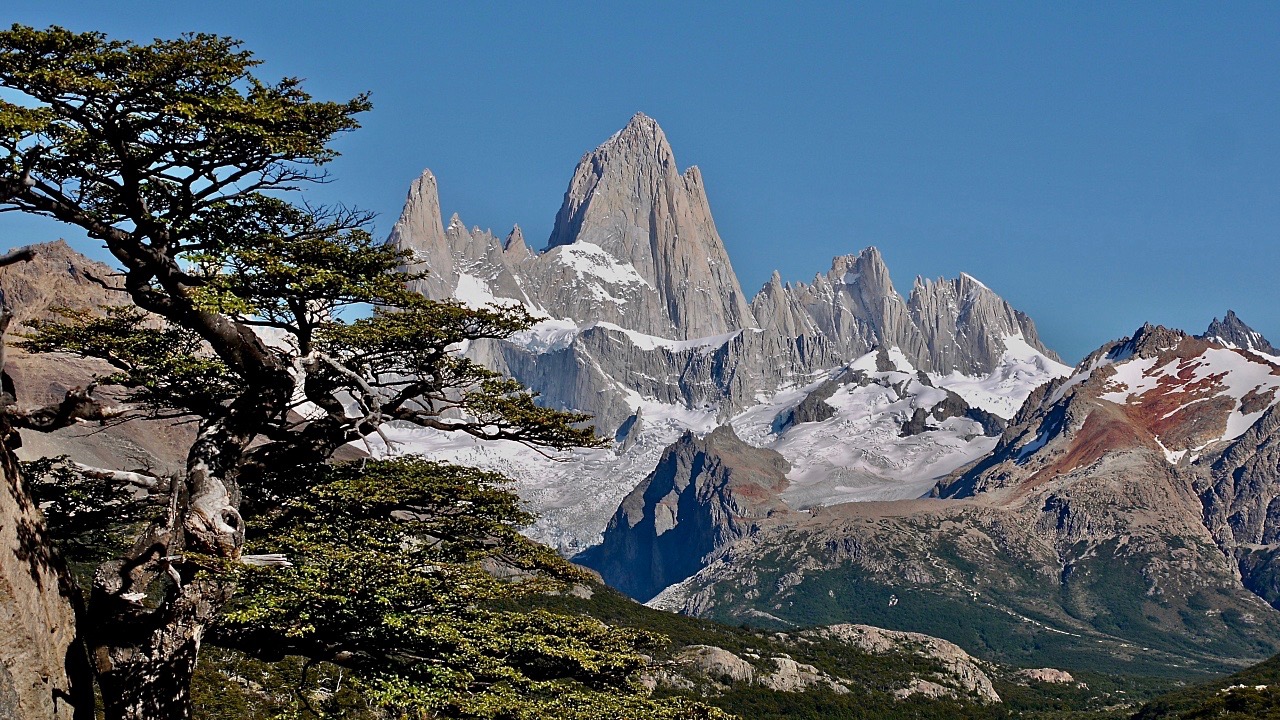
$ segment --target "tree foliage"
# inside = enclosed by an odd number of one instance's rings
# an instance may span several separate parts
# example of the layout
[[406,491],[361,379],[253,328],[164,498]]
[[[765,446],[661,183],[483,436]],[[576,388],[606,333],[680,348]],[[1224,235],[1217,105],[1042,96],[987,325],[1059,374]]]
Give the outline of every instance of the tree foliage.
[[275,506],[251,526],[249,545],[284,551],[296,564],[288,569],[245,569],[241,596],[219,629],[220,641],[258,655],[300,655],[338,663],[357,671],[355,682],[366,696],[395,717],[520,718],[613,716],[665,718],[705,716],[708,712],[683,703],[648,701],[633,683],[663,638],[642,631],[612,628],[589,617],[510,609],[512,601],[529,595],[568,591],[588,577],[547,548],[522,537],[517,530],[531,520],[500,475],[410,457],[307,468],[289,468],[261,487],[279,488],[257,502]]
[[[158,511],[125,553],[97,569],[85,622],[108,718],[185,717],[191,713],[188,685],[205,632],[261,656],[292,652],[352,669],[366,700],[390,717],[693,717],[710,711],[678,703],[652,702],[633,684],[657,636],[613,629],[589,618],[498,608],[499,601],[571,587],[579,571],[517,533],[530,519],[499,476],[408,458],[333,465],[334,452],[395,422],[554,450],[601,443],[582,415],[543,408],[530,391],[463,356],[460,347],[522,331],[533,319],[523,310],[428,301],[405,287],[422,273],[409,254],[373,241],[366,212],[306,205],[293,191],[323,179],[335,135],[358,128],[355,116],[369,109],[367,96],[337,103],[312,100],[294,77],[268,83],[252,74],[259,62],[232,39],[198,33],[144,45],[55,28],[14,27],[0,34],[0,85],[21,95],[0,103],[0,209],[55,217],[102,241],[123,270],[118,286],[134,304],[97,313],[61,311],[60,319],[34,323],[21,342],[33,352],[68,352],[105,361],[114,369],[47,410],[8,413],[14,426],[46,431],[84,419],[175,418],[198,426],[184,472],[172,479],[116,469],[75,466],[85,482],[123,483],[149,491]],[[123,390],[123,406],[106,406],[93,393],[107,384]],[[351,305],[376,308],[357,320],[342,319]]]

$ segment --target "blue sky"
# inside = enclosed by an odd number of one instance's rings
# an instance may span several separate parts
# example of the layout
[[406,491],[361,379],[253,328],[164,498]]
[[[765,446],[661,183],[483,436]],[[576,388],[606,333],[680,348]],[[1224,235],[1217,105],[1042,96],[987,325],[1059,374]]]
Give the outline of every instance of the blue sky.
[[[1280,333],[1280,3],[644,3],[282,2],[44,2],[10,3],[4,19],[39,26],[54,24],[144,41],[190,30],[233,35],[266,61],[263,76],[303,76],[314,95],[338,100],[369,90],[376,108],[363,119],[364,129],[340,139],[334,182],[311,194],[319,202],[340,201],[378,211],[381,234],[393,224],[410,181],[429,166],[440,180],[444,212],[502,233],[518,222],[533,246],[544,244],[575,162],[640,110],[659,120],[683,165],[701,166],[719,228],[749,296],[778,268],[786,280],[809,280],[836,256],[877,244],[904,294],[915,276],[975,275],[1035,319],[1045,341],[1071,361],[1148,320],[1198,332],[1229,307],[1276,343]],[[61,227],[0,215],[0,244],[15,245],[62,235]]]

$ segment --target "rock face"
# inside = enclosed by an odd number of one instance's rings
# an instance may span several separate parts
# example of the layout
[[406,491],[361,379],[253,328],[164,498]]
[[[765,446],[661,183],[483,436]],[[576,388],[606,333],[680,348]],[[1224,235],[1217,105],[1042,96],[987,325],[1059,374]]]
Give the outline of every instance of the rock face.
[[[952,643],[923,634],[892,631],[865,625],[839,624],[790,633],[773,633],[750,649],[733,652],[718,646],[700,644],[684,646],[644,680],[651,690],[659,686],[714,695],[752,685],[777,692],[796,693],[817,690],[842,695],[866,681],[847,679],[802,660],[872,656],[885,659],[897,668],[911,668],[894,679],[878,678],[875,686],[901,701],[914,696],[949,699],[986,704],[1001,702],[988,673],[998,667],[975,659]],[[1014,673],[1015,678],[1031,673],[1043,682],[1073,682],[1069,673],[1048,669]]]
[[603,543],[577,556],[574,561],[598,571],[607,583],[640,600],[647,600],[667,586],[687,578],[703,566],[705,557],[753,531],[760,520],[791,511],[777,496],[787,485],[785,474],[790,465],[776,452],[752,447],[740,441],[729,426],[722,426],[701,439],[688,432],[665,452],[654,471],[626,497],[605,531]]
[[[892,631],[867,625],[837,624],[801,633],[801,635],[836,640],[873,655],[913,654],[938,663],[941,667],[928,682],[943,689],[943,695],[965,697],[974,696],[985,702],[1000,702],[1001,698],[995,690],[989,677],[976,660],[954,643],[918,633]],[[905,695],[924,693],[939,696],[925,685],[908,687]]]
[[73,603],[77,593],[69,579],[60,575],[44,536],[43,520],[19,474],[14,456],[7,448],[0,446],[0,585],[0,717],[22,720],[69,719],[93,715],[92,681],[84,648],[76,632],[76,621]]
[[858,254],[836,257],[828,274],[816,276],[811,284],[781,285],[780,280],[771,280],[752,303],[759,326],[797,333],[814,330],[834,344],[839,354],[852,358],[880,346],[899,348],[915,368],[931,372],[981,375],[992,371],[1006,350],[1003,338],[1018,337],[1055,362],[1060,358],[1042,345],[1030,318],[1014,309],[978,280],[962,273],[957,279],[930,281],[917,278],[909,299],[904,300],[894,287],[880,251],[872,246]]
[[0,268],[0,292],[14,314],[10,333],[24,333],[23,323],[35,319],[53,319],[57,317],[49,308],[64,307],[80,310],[90,310],[105,305],[117,305],[130,302],[125,293],[103,287],[97,279],[113,287],[121,287],[121,282],[112,269],[104,264],[92,261],[71,249],[63,240],[34,245],[35,257],[29,262],[19,263]]
[[403,213],[388,242],[414,251],[431,275],[417,288],[433,298],[480,299],[485,295],[522,301],[554,317],[584,322],[602,321],[651,336],[682,340],[721,335],[753,324],[751,312],[714,224],[700,174],[696,166],[680,172],[664,133],[651,118],[638,113],[623,130],[583,157],[573,175],[546,248],[538,256],[531,253],[517,227],[504,242],[478,228],[468,231],[456,215],[443,226],[435,177],[427,170],[411,187]]
[[[6,426],[0,428],[0,484],[0,717],[19,720],[52,718],[69,719],[93,714],[92,680],[84,648],[77,635],[74,605],[79,596],[72,581],[60,573],[60,565],[48,544],[42,518],[19,471],[12,446],[19,437]],[[91,307],[94,302],[111,302],[111,294],[87,278],[85,260],[71,251],[63,242],[37,246],[34,260],[0,268],[0,290],[15,319],[10,331],[19,330],[21,321],[46,317],[50,306]],[[14,375],[22,402],[27,357],[10,351],[4,365],[6,375]],[[101,265],[93,268],[104,279],[110,271]]]
[[1034,669],[1025,669],[1018,672],[1016,676],[1024,680],[1049,684],[1075,684],[1075,679],[1071,674],[1065,671],[1053,668],[1036,668]]
[[751,684],[756,680],[755,668],[748,662],[734,653],[719,647],[703,645],[693,645],[685,648],[676,657],[676,661],[689,668],[699,675],[717,681],[728,684],[734,683]]
[[[700,171],[694,166],[681,173],[664,133],[653,119],[638,112],[622,130],[578,162],[544,254],[604,265],[611,259],[638,275],[634,296],[626,299],[626,306],[594,302],[565,284],[546,289],[544,307],[559,317],[595,317],[648,334],[679,339],[692,339],[722,334],[751,324],[751,314],[712,218]],[[603,263],[592,256],[603,254]]]
[[1243,322],[1232,310],[1228,310],[1223,319],[1214,318],[1204,333],[1200,338],[1217,342],[1232,347],[1260,352],[1274,356],[1280,356],[1280,350],[1276,349],[1266,338]]
[[[118,305],[129,301],[127,294],[104,287],[97,280],[118,288],[120,280],[108,266],[90,260],[71,249],[64,241],[36,245],[34,260],[0,268],[0,290],[15,314],[9,333],[23,333],[22,323],[30,320],[56,318],[50,308],[65,307],[80,310],[94,310],[105,305]],[[185,465],[186,451],[195,435],[192,426],[156,421],[137,421],[124,426],[71,426],[49,434],[22,430],[20,443],[13,443],[18,457],[25,460],[67,454],[72,460],[95,466],[130,469],[141,468],[164,473],[177,471]],[[113,373],[114,369],[100,361],[64,355],[35,357],[15,348],[9,348],[4,369],[13,379],[19,405],[38,406],[61,400],[69,389],[85,386],[96,377]]]

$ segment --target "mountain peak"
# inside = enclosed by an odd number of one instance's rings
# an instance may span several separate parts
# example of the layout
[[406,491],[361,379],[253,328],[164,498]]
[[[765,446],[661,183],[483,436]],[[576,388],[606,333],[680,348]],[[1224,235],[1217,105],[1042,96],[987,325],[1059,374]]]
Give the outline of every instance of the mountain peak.
[[401,249],[412,251],[416,259],[412,271],[428,270],[429,275],[410,284],[410,288],[434,298],[445,298],[452,293],[455,274],[451,250],[442,223],[437,179],[429,168],[425,170],[412,182],[403,210],[392,231],[388,243]]
[[1088,364],[1091,358],[1103,351],[1106,358],[1116,362],[1121,362],[1135,356],[1146,358],[1157,357],[1162,353],[1176,347],[1189,336],[1184,331],[1146,322],[1130,337],[1103,348],[1086,358],[1081,364]]
[[[665,135],[653,118],[638,112],[625,127],[581,159],[571,179],[544,253],[563,246],[578,245],[566,255],[575,257],[584,252],[602,257],[617,272],[605,273],[605,277],[635,277],[637,281],[626,288],[600,287],[588,294],[602,298],[630,297],[627,310],[580,307],[581,311],[647,334],[686,339],[722,334],[754,320],[711,216],[701,173],[692,167],[681,174]],[[566,302],[576,307],[584,303],[582,289],[565,286]]]
[[637,111],[628,122],[621,132],[636,131],[640,131],[653,133],[656,132],[660,134],[661,130],[656,120],[641,111]]
[[1241,320],[1230,308],[1221,321],[1215,317],[1200,338],[1221,343],[1230,346],[1260,352],[1271,355],[1280,355],[1280,351],[1275,348],[1268,340]]
[[674,166],[673,152],[663,130],[654,119],[638,111],[624,127],[586,156],[599,162],[620,161],[624,163],[654,161]]

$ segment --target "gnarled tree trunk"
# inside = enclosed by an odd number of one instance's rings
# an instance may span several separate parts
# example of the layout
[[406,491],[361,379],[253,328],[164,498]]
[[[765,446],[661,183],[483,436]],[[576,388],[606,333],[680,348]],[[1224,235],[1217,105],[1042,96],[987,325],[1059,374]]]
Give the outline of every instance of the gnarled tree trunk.
[[221,572],[201,573],[202,557],[213,563],[238,560],[245,532],[238,510],[239,494],[231,477],[248,439],[229,431],[221,421],[205,421],[190,451],[185,479],[170,483],[170,506],[166,517],[152,526],[125,558],[99,568],[90,607],[93,655],[107,720],[181,720],[192,717],[190,687],[204,632],[234,592],[233,583]]

